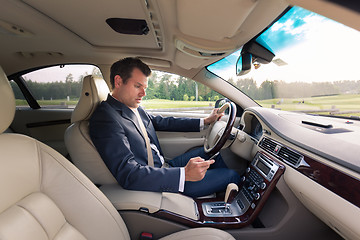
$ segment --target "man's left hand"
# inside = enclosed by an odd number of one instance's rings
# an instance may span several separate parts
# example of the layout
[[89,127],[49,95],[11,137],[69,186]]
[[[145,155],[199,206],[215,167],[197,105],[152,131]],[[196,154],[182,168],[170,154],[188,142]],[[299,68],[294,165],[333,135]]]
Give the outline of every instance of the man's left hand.
[[214,122],[223,116],[224,116],[224,113],[218,113],[218,108],[214,108],[208,117],[204,118],[204,124],[207,125],[208,125]]

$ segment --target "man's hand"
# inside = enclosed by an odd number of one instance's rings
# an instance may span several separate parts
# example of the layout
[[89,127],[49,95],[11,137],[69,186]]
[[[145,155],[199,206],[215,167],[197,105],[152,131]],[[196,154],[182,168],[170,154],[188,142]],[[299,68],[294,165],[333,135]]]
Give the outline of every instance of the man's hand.
[[208,117],[204,118],[204,124],[207,125],[208,125],[216,121],[216,120],[224,115],[224,113],[218,113],[218,108],[214,108]]
[[200,157],[194,157],[196,158],[191,158],[185,167],[185,181],[199,181],[203,179],[207,170],[210,166],[212,164],[216,161],[214,160],[208,160],[206,161]]

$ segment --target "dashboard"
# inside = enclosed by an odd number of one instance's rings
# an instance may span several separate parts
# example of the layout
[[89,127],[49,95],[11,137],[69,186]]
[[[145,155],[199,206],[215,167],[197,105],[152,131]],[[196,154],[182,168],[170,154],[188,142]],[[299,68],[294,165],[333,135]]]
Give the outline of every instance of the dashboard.
[[281,143],[282,141],[302,150],[309,152],[355,172],[360,174],[360,159],[353,156],[360,156],[360,141],[358,141],[360,134],[360,121],[326,117],[322,116],[315,116],[258,107],[254,107],[246,110],[242,116],[241,123],[244,126],[243,131],[247,134],[258,144],[263,137],[267,137],[272,139]]
[[[320,116],[314,116],[300,113],[288,112],[258,107],[245,109],[240,121],[242,128],[238,133],[238,138],[243,140],[231,146],[232,150],[240,156],[245,151],[244,146],[253,154],[246,159],[250,161],[258,151],[263,151],[283,163],[286,167],[284,174],[284,180],[292,191],[307,208],[342,236],[346,238],[360,238],[360,229],[354,224],[360,216],[360,157],[360,143],[359,139],[360,133],[360,121]],[[268,168],[261,165],[257,167],[268,173]]]

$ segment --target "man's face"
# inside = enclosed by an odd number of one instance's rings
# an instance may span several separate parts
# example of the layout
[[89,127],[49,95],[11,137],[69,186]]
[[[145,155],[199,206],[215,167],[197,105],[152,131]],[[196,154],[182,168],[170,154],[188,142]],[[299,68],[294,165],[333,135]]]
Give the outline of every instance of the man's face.
[[138,69],[134,68],[132,72],[131,76],[124,85],[122,78],[117,74],[114,79],[115,87],[113,91],[112,96],[130,108],[138,108],[141,102],[142,98],[146,95],[145,91],[148,85],[148,81],[146,76]]

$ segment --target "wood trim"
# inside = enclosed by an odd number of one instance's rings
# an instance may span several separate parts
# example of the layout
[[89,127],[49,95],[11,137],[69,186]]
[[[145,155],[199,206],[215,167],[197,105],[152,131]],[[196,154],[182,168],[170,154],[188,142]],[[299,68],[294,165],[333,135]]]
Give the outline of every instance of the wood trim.
[[[234,125],[236,117],[236,106],[233,102],[229,102],[231,110],[230,113],[227,123],[226,128],[225,126],[224,132],[221,137],[213,148],[207,154],[211,156],[219,152],[224,145],[228,139],[231,133],[233,125]],[[207,141],[207,136],[206,138],[206,143]]]
[[327,165],[323,163],[317,161],[307,156],[304,156],[304,161],[310,166],[301,166],[297,168],[297,172],[298,171],[319,184],[343,198],[355,205],[355,206],[360,207],[360,180],[353,177],[341,171]]
[[[310,157],[281,143],[276,142],[274,139],[268,138],[269,139],[277,144],[278,144],[304,156],[304,160],[309,166],[300,165],[299,167],[292,167],[296,170],[332,192],[345,199],[355,205],[355,206],[360,207],[360,180],[345,173],[335,168],[325,164]],[[268,153],[276,158],[278,157],[272,153]]]

